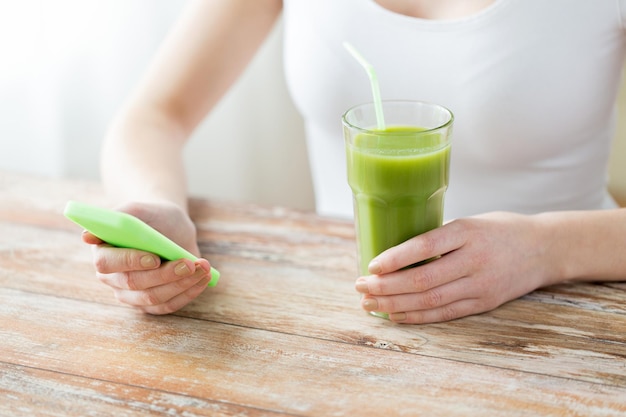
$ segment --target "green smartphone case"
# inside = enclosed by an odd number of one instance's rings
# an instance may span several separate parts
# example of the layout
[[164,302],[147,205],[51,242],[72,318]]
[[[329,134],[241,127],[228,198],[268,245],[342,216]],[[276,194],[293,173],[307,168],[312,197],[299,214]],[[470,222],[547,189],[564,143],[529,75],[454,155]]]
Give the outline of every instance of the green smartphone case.
[[[75,201],[69,201],[66,205],[64,213],[66,217],[82,227],[100,239],[116,247],[137,249],[153,253],[167,260],[188,259],[196,262],[198,258],[141,220],[127,213],[111,210]],[[217,284],[220,274],[216,269],[211,268],[211,279],[208,286],[212,287]]]

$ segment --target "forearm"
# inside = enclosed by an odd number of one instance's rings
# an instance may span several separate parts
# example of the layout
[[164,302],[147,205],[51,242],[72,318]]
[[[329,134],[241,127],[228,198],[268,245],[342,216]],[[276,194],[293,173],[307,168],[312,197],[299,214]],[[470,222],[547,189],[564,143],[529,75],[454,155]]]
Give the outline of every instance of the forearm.
[[613,210],[580,211],[545,213],[536,216],[546,244],[546,262],[553,266],[550,274],[554,279],[553,283],[572,280],[577,281],[619,281],[626,280],[626,209],[617,209]]
[[[191,2],[173,28],[138,86],[110,128],[105,140],[101,163],[102,178],[107,191],[122,200],[168,200],[186,209],[187,194],[182,152],[186,141],[196,127],[236,79],[271,29],[280,12],[282,4],[279,0],[199,0]],[[211,155],[207,155],[207,163],[211,162]]]
[[136,200],[149,202],[168,201],[186,209],[187,203],[186,177],[182,159],[182,153],[186,137],[186,133],[172,121],[157,111],[146,108],[123,112],[112,125],[105,139],[101,160],[101,175],[106,191],[118,201]]

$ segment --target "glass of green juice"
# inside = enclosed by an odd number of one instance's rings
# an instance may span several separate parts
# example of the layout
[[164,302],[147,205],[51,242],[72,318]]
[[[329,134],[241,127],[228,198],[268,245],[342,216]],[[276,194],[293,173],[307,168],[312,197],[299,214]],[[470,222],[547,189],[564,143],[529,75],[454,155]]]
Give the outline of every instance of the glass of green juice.
[[[444,199],[449,181],[450,144],[454,116],[451,111],[440,105],[425,102],[405,100],[382,101],[385,128],[379,129],[374,103],[361,104],[349,109],[342,117],[346,150],[348,182],[352,190],[357,246],[358,275],[369,275],[368,265],[371,260],[385,250],[420,234],[441,226],[443,221]],[[383,313],[371,313],[381,317],[388,317]]]

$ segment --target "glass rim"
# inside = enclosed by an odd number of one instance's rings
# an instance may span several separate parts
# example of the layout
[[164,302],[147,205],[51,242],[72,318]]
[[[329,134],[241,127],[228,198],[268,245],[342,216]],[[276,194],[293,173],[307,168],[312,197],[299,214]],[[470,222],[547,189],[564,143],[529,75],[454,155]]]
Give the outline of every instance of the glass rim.
[[368,106],[374,107],[375,103],[373,102],[367,102],[358,104],[351,107],[342,114],[342,123],[349,128],[354,129],[363,133],[369,133],[383,136],[387,134],[397,136],[407,136],[414,135],[417,133],[421,134],[428,133],[446,128],[453,125],[454,115],[452,111],[445,106],[432,102],[418,100],[400,99],[390,99],[388,100],[382,100],[383,104],[387,103],[404,104],[420,104],[438,108],[444,110],[449,117],[447,121],[441,125],[416,132],[388,132],[377,130],[374,128],[365,128],[354,125],[347,120],[347,115],[356,110]]

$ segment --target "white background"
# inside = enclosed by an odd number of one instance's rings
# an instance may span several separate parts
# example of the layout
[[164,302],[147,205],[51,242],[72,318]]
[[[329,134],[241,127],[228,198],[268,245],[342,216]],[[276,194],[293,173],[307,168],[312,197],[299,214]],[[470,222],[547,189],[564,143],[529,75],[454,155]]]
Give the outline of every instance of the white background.
[[[183,0],[0,0],[0,169],[62,177],[98,179],[98,153],[107,125],[144,70],[184,4]],[[314,209],[302,122],[288,96],[283,78],[281,56],[281,27],[280,22],[240,80],[194,134],[186,151],[191,194],[230,200],[277,204],[304,209]]]
[[[108,123],[143,71],[186,0],[0,0],[0,169],[60,177],[98,179],[98,152]],[[313,197],[308,168],[302,123],[288,96],[283,78],[281,58],[281,28],[279,24],[243,76],[193,136],[185,154],[192,195],[228,200],[275,204],[313,210]],[[611,168],[612,190],[624,204],[626,199],[626,91],[620,97],[620,129]]]

